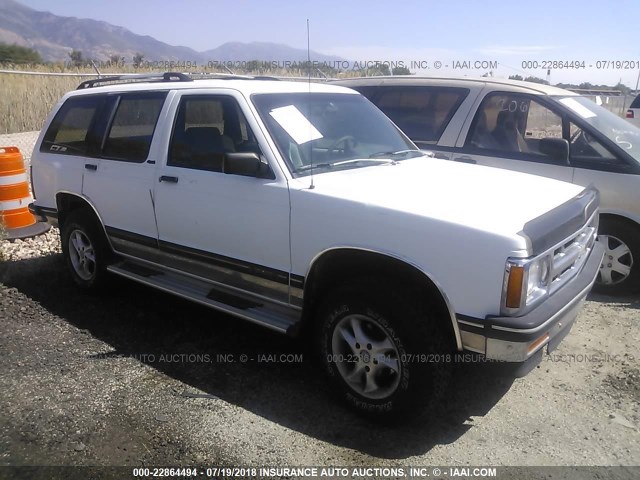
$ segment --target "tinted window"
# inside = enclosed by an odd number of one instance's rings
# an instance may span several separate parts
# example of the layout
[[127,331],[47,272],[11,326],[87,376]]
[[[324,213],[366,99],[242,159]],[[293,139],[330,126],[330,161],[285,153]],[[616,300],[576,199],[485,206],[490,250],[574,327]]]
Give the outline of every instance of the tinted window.
[[562,138],[562,118],[557,114],[530,96],[506,93],[489,94],[483,101],[474,119],[467,138],[465,146],[478,151],[486,150],[496,154],[502,153],[515,158],[527,157],[531,159],[544,161],[548,159],[541,146],[541,139],[548,138]]
[[231,97],[209,95],[211,96],[183,96],[178,110],[169,152],[168,165],[196,169],[221,172],[225,153],[236,152],[249,152],[260,153],[257,143],[236,101]]
[[638,95],[633,101],[630,106],[630,108],[636,108],[640,109],[640,95]]
[[[434,144],[438,141],[457,109],[470,91],[466,89],[443,87],[427,87],[414,86],[410,87],[380,87],[372,101],[418,145],[422,143]],[[362,92],[372,96],[373,91]]]
[[134,162],[144,162],[147,158],[156,124],[166,96],[166,92],[156,92],[148,94],[138,94],[121,96],[105,142],[102,154],[107,158],[118,160]]
[[97,139],[91,137],[90,133],[97,117],[97,113],[105,102],[106,96],[82,96],[69,98],[63,105],[55,116],[46,133],[40,149],[41,152],[75,155],[85,155],[96,150],[98,144]]

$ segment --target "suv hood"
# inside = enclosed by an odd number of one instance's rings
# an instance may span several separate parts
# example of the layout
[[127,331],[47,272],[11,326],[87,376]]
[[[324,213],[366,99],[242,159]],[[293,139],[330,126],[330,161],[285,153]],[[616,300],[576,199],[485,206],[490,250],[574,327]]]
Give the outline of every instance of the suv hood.
[[[360,203],[370,207],[377,207],[429,218],[506,236],[511,236],[522,231],[525,224],[577,196],[585,188],[569,183],[532,175],[500,169],[426,157],[402,160],[394,164],[385,164],[324,173],[314,175],[314,189],[307,192]],[[296,179],[302,187],[307,188],[310,177]]]

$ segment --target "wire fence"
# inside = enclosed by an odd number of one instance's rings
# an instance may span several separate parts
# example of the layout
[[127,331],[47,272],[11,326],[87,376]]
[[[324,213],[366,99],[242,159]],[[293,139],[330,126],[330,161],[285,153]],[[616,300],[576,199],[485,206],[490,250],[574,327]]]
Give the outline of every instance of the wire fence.
[[[113,76],[134,76],[142,74],[159,74],[160,72],[149,71],[125,72],[112,71],[106,72],[65,72],[41,70],[24,71],[20,70],[0,69],[0,135],[36,131],[40,129],[46,117],[58,100],[67,92],[76,88],[79,82],[85,79]],[[608,93],[604,90],[597,95],[585,94],[586,97],[619,116],[624,117],[627,109],[635,97],[628,95],[621,95],[617,92]],[[286,80],[323,82],[332,79],[325,76],[319,77],[297,76],[283,75],[284,71],[267,72],[268,76],[279,79]],[[194,75],[200,78],[224,78],[238,75],[231,73],[205,72],[186,72],[187,75]],[[27,143],[26,147],[29,156],[33,147]]]
[[20,150],[20,151],[24,158],[27,170],[29,166],[33,150],[39,134],[38,130],[37,131],[25,132],[0,135],[0,147],[17,146]]

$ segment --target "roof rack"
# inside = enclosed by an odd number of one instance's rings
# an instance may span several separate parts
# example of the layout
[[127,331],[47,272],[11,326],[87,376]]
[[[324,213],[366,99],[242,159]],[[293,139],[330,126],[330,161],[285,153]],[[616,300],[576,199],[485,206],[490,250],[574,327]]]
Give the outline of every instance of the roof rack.
[[259,75],[249,75],[230,73],[208,72],[190,72],[188,75],[192,77],[196,76],[201,79],[212,78],[227,80],[270,80],[277,81],[281,79],[273,76]]
[[171,72],[167,72],[165,73],[139,74],[125,74],[117,76],[105,77],[82,82],[78,85],[77,90],[91,88],[109,83],[122,83],[145,82],[190,82],[194,80],[191,77],[183,73]]

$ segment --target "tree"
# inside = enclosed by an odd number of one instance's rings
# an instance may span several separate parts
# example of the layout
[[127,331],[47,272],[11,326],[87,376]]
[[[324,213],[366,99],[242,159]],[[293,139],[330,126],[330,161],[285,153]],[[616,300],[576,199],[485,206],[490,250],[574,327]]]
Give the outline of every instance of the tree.
[[31,64],[42,63],[42,59],[39,53],[32,49],[12,44],[12,45],[0,43],[0,63],[27,64]]
[[549,82],[543,79],[533,76],[528,76],[530,77],[526,77],[524,80],[528,82],[536,83],[548,85],[550,83]]
[[523,77],[519,75],[512,75],[508,77],[508,79],[522,81],[523,79]]
[[73,65],[73,66],[78,67],[83,65],[84,61],[82,52],[78,50],[72,49],[72,50],[69,54],[69,56]]
[[396,67],[392,69],[392,74],[395,75],[411,75],[411,71],[406,67]]
[[613,87],[613,89],[621,91],[623,95],[630,95],[632,90],[631,88],[625,85],[620,82],[618,82],[618,84]]
[[133,57],[133,64],[134,68],[138,68],[141,67],[144,58],[144,54],[137,52]]
[[109,56],[109,65],[112,66],[119,67],[124,65],[125,64],[125,60],[124,56],[121,56],[117,54],[115,54]]
[[378,67],[378,69],[381,75],[385,76],[389,76],[391,73],[391,72],[388,65],[384,63],[381,63]]

